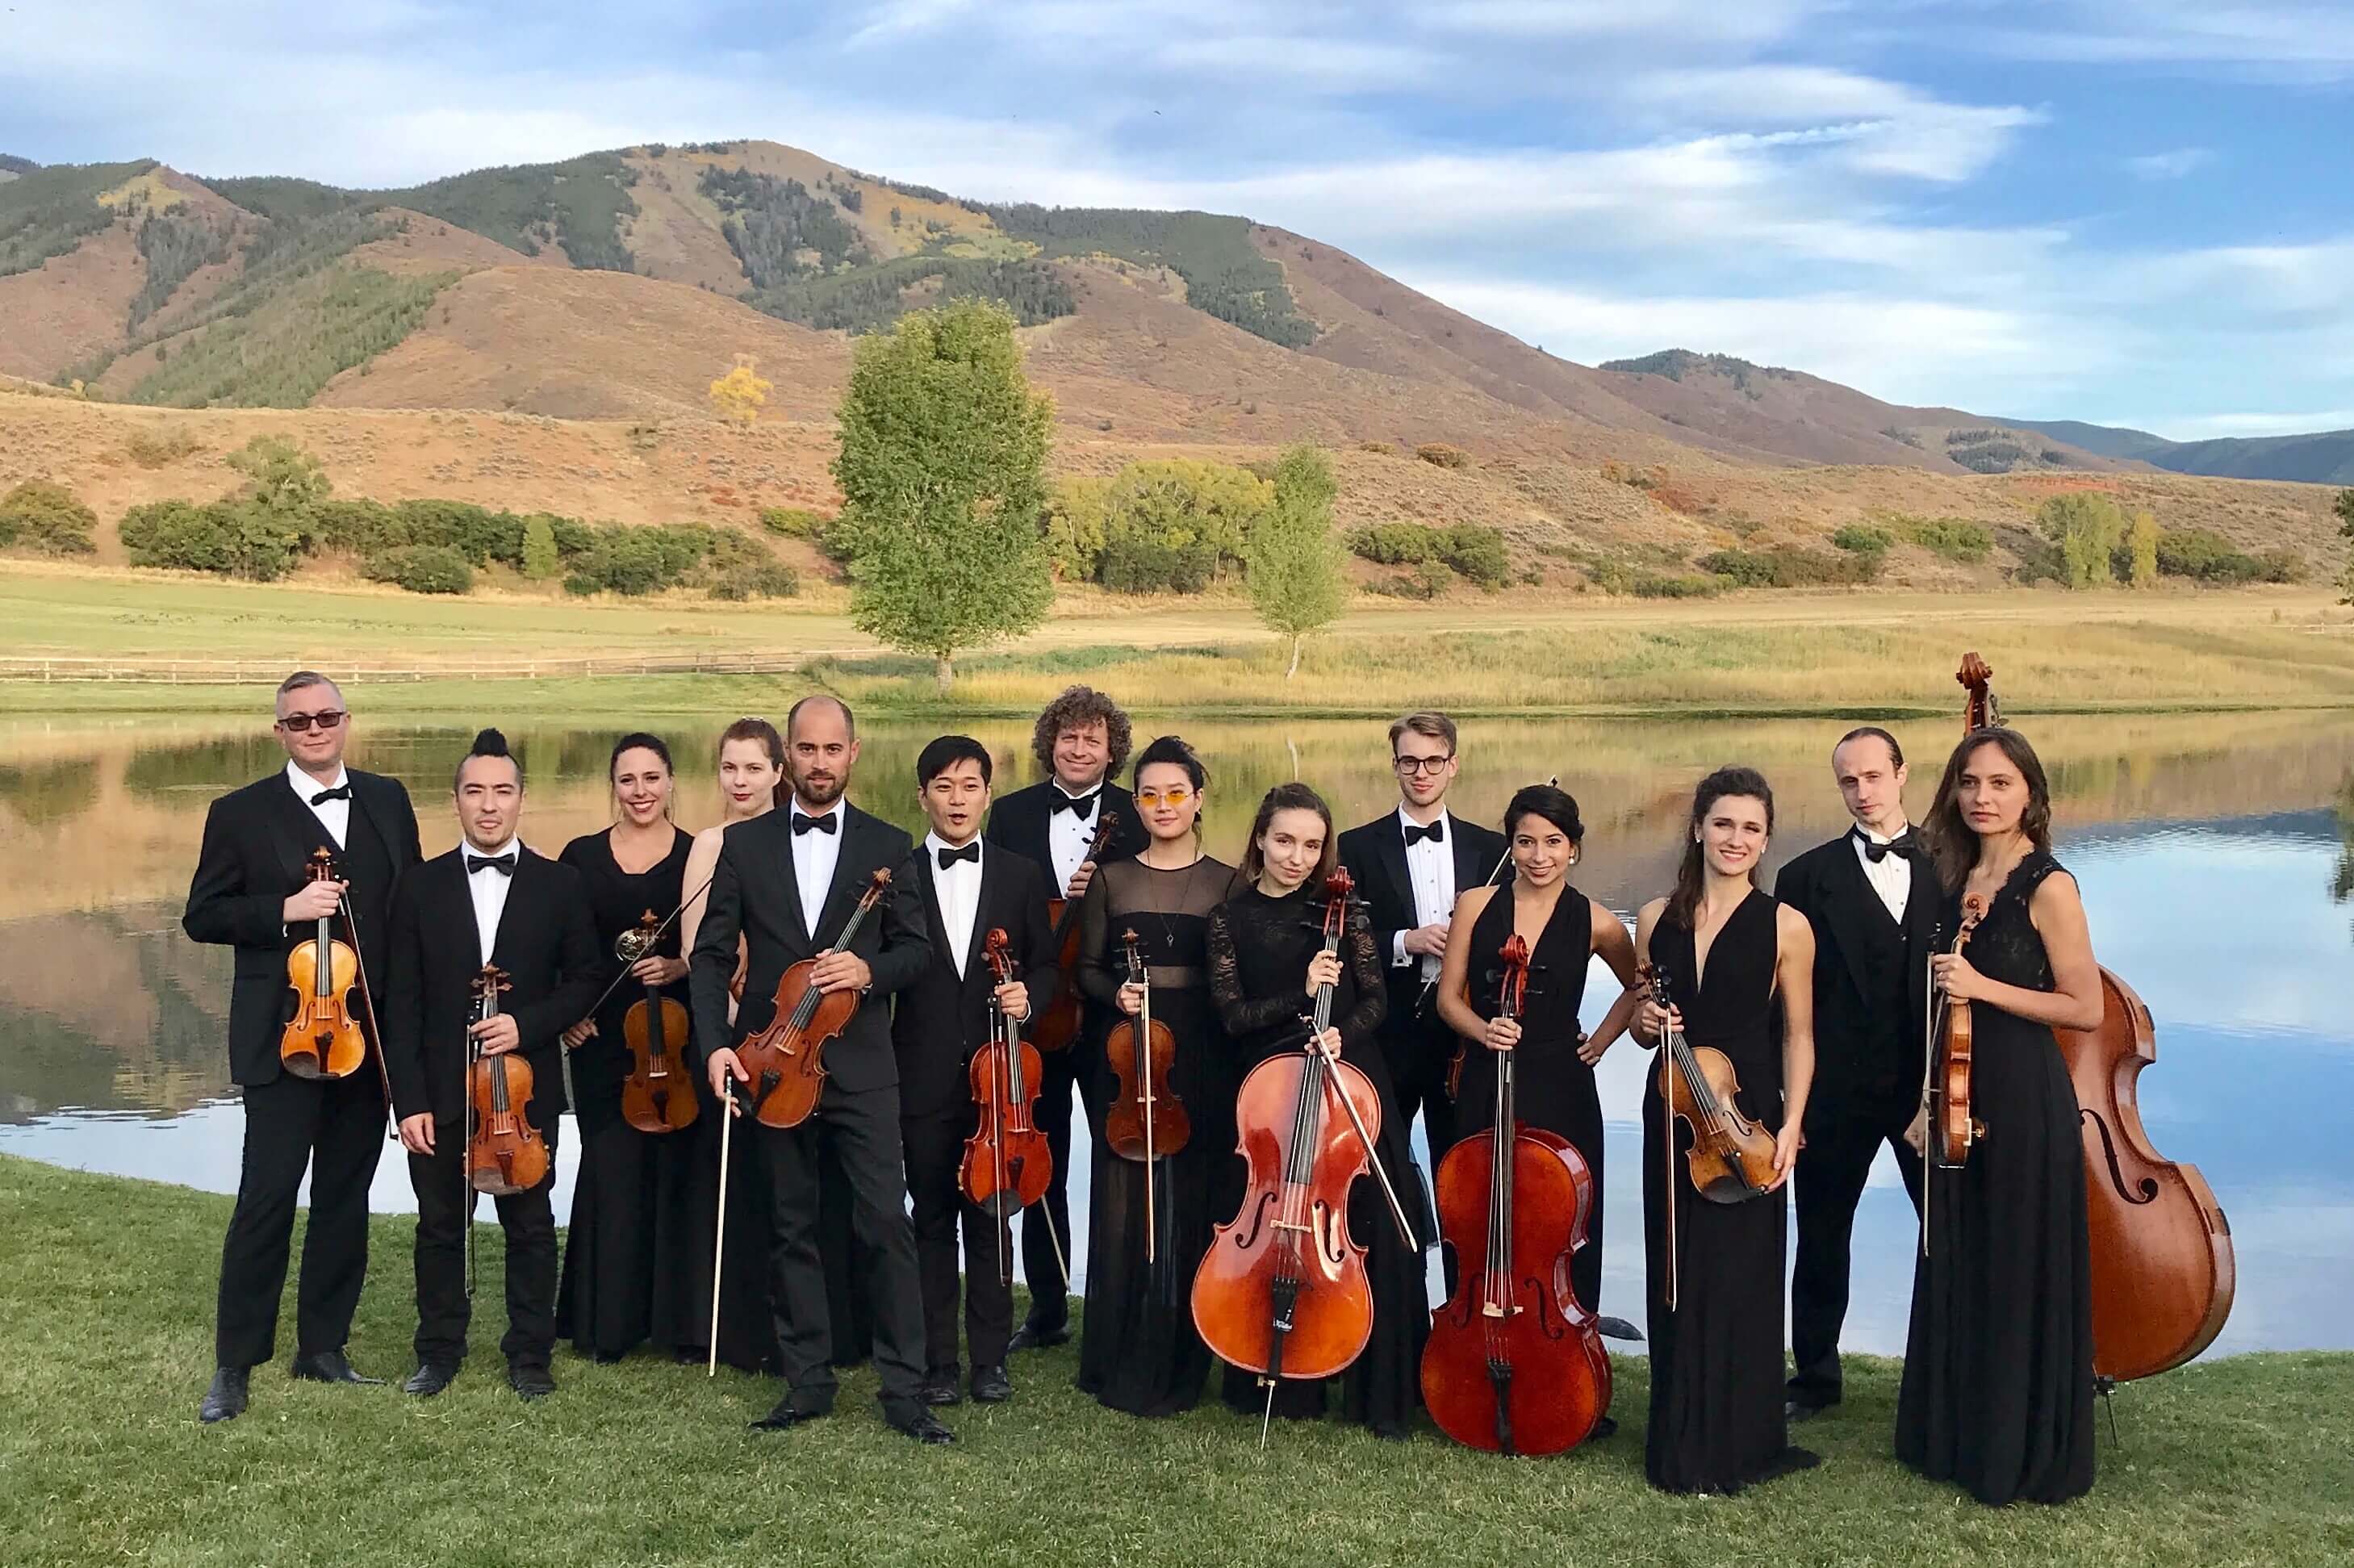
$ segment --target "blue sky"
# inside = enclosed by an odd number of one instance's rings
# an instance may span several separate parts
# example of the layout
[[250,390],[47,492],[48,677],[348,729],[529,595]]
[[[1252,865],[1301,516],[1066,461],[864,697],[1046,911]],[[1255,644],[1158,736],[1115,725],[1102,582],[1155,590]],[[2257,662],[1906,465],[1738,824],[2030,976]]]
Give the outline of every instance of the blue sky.
[[1438,0],[1340,5],[1300,0],[836,0],[831,4],[466,4],[418,0],[0,0],[0,148],[49,162],[154,156],[196,174],[290,173],[350,185],[401,184],[481,164],[549,159],[641,141],[766,137],[970,196],[1235,211],[1317,238],[1560,355],[1587,362],[1670,346],[1722,351],[1819,373],[1896,401],[1950,404],[1982,413],[2133,424],[2181,439],[2354,426],[2354,0]]

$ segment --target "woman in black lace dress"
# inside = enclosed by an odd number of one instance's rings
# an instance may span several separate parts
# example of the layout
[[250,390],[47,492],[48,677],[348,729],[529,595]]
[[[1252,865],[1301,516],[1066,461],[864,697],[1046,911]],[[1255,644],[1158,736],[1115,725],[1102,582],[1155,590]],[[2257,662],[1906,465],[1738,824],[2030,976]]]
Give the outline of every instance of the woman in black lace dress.
[[[1134,798],[1150,842],[1139,857],[1100,865],[1082,901],[1079,987],[1108,1013],[1134,1016],[1142,994],[1128,982],[1122,936],[1134,930],[1149,970],[1153,1020],[1171,1028],[1176,1047],[1168,1084],[1192,1123],[1186,1146],[1149,1166],[1115,1154],[1103,1140],[1105,1102],[1117,1086],[1106,1072],[1084,1086],[1095,1135],[1078,1385],[1108,1407],[1148,1417],[1174,1414],[1196,1404],[1212,1359],[1192,1323],[1190,1286],[1214,1224],[1235,1202],[1234,1102],[1236,1081],[1209,994],[1205,943],[1209,916],[1231,892],[1235,870],[1202,852],[1196,828],[1208,777],[1196,754],[1176,736],[1163,736],[1139,754],[1133,775]],[[1146,1262],[1144,1182],[1153,1181],[1154,1259]]]
[[[1962,955],[1934,960],[1944,997],[1972,1006],[1972,1112],[1988,1128],[1959,1170],[1929,1169],[1927,1255],[1918,1263],[1896,1429],[1898,1457],[1930,1478],[1956,1481],[1989,1506],[2024,1499],[2053,1504],[2088,1492],[2094,1478],[2093,1341],[2084,1175],[2077,1102],[2052,1031],[2097,1027],[2104,1009],[2099,974],[2077,885],[2049,853],[2049,787],[2036,754],[2015,730],[1974,731],[1952,755],[1926,824],[1928,843],[1947,893],[1943,930],[1957,930],[1963,898],[1982,899],[1986,910]],[[1917,1118],[1907,1138],[1921,1148],[1926,1121]]]
[[1727,1494],[1818,1462],[1815,1455],[1787,1444],[1783,1359],[1787,1176],[1797,1153],[1812,1074],[1812,930],[1804,917],[1757,889],[1753,878],[1769,841],[1774,813],[1770,786],[1753,769],[1728,767],[1708,776],[1696,789],[1676,892],[1640,911],[1636,947],[1669,982],[1671,1008],[1646,1000],[1636,1012],[1637,1037],[1657,1046],[1663,1024],[1681,1029],[1690,1045],[1722,1051],[1738,1076],[1737,1108],[1776,1134],[1773,1180],[1766,1193],[1726,1205],[1698,1197],[1684,1156],[1691,1134],[1679,1120],[1669,1141],[1657,1069],[1649,1074],[1644,1103],[1644,1178],[1651,1376],[1645,1473],[1661,1490]]
[[[1241,873],[1244,887],[1212,915],[1209,935],[1212,992],[1233,1048],[1237,1082],[1263,1060],[1310,1046],[1309,1015],[1321,984],[1335,986],[1327,1043],[1373,1083],[1382,1106],[1375,1153],[1403,1198],[1415,1196],[1419,1187],[1405,1180],[1412,1154],[1384,1054],[1373,1034],[1387,1007],[1384,970],[1362,908],[1352,911],[1339,954],[1323,954],[1324,883],[1337,863],[1331,814],[1324,801],[1304,784],[1292,783],[1269,791],[1254,822]],[[1365,1246],[1373,1319],[1370,1342],[1342,1378],[1342,1414],[1387,1437],[1404,1439],[1418,1398],[1420,1356],[1430,1321],[1421,1249],[1402,1240],[1374,1178],[1356,1181],[1350,1194],[1347,1220],[1351,1240]],[[1327,1390],[1323,1381],[1284,1380],[1274,1395],[1273,1414],[1298,1418],[1323,1414]],[[1223,1377],[1223,1396],[1234,1409],[1256,1415],[1267,1406],[1257,1375],[1229,1367]],[[1429,1215],[1409,1213],[1423,1238],[1436,1230]],[[1231,1219],[1235,1203],[1217,1216]]]

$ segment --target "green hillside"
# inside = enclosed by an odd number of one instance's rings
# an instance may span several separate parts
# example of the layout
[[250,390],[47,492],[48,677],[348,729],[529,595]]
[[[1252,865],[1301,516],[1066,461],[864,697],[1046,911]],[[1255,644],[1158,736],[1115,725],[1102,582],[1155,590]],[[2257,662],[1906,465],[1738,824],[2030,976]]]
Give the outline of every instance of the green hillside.
[[1030,203],[984,209],[1009,236],[1036,244],[1044,258],[1110,255],[1140,265],[1166,265],[1186,282],[1188,302],[1204,313],[1282,346],[1304,349],[1316,340],[1316,326],[1299,313],[1280,268],[1252,248],[1247,219],[1192,211],[1168,212],[1130,209],[1046,208]]
[[70,252],[86,238],[104,228],[122,213],[99,203],[98,196],[157,166],[153,159],[127,163],[32,167],[0,186],[0,276],[31,270],[51,258]]

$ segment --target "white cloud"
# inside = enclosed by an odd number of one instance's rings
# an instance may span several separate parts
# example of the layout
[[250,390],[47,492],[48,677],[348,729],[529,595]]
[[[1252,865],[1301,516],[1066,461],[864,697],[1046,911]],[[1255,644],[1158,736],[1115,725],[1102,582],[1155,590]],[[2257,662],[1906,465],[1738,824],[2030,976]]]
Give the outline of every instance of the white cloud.
[[2189,441],[2225,438],[2265,437],[2354,429],[2354,406],[2292,413],[2221,413],[2161,421],[2160,428],[2153,431],[2173,440]]
[[2211,148],[2188,147],[2169,151],[2131,157],[2126,160],[2126,168],[2138,178],[2147,181],[2179,180],[2216,163],[2216,155]]

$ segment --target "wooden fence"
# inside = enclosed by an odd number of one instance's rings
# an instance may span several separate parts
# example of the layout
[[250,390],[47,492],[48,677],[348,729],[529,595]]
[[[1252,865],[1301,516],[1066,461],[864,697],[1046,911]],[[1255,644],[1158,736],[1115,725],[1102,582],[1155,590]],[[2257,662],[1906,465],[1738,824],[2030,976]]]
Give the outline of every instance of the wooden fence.
[[[525,680],[675,674],[779,675],[795,673],[812,659],[852,650],[815,650],[793,653],[696,654],[659,657],[606,656],[522,660],[502,659],[457,663],[387,666],[323,663],[313,666],[340,683],[357,684],[450,680]],[[130,683],[197,685],[275,683],[296,665],[287,659],[252,660],[228,659],[26,657],[0,656],[0,683]]]

